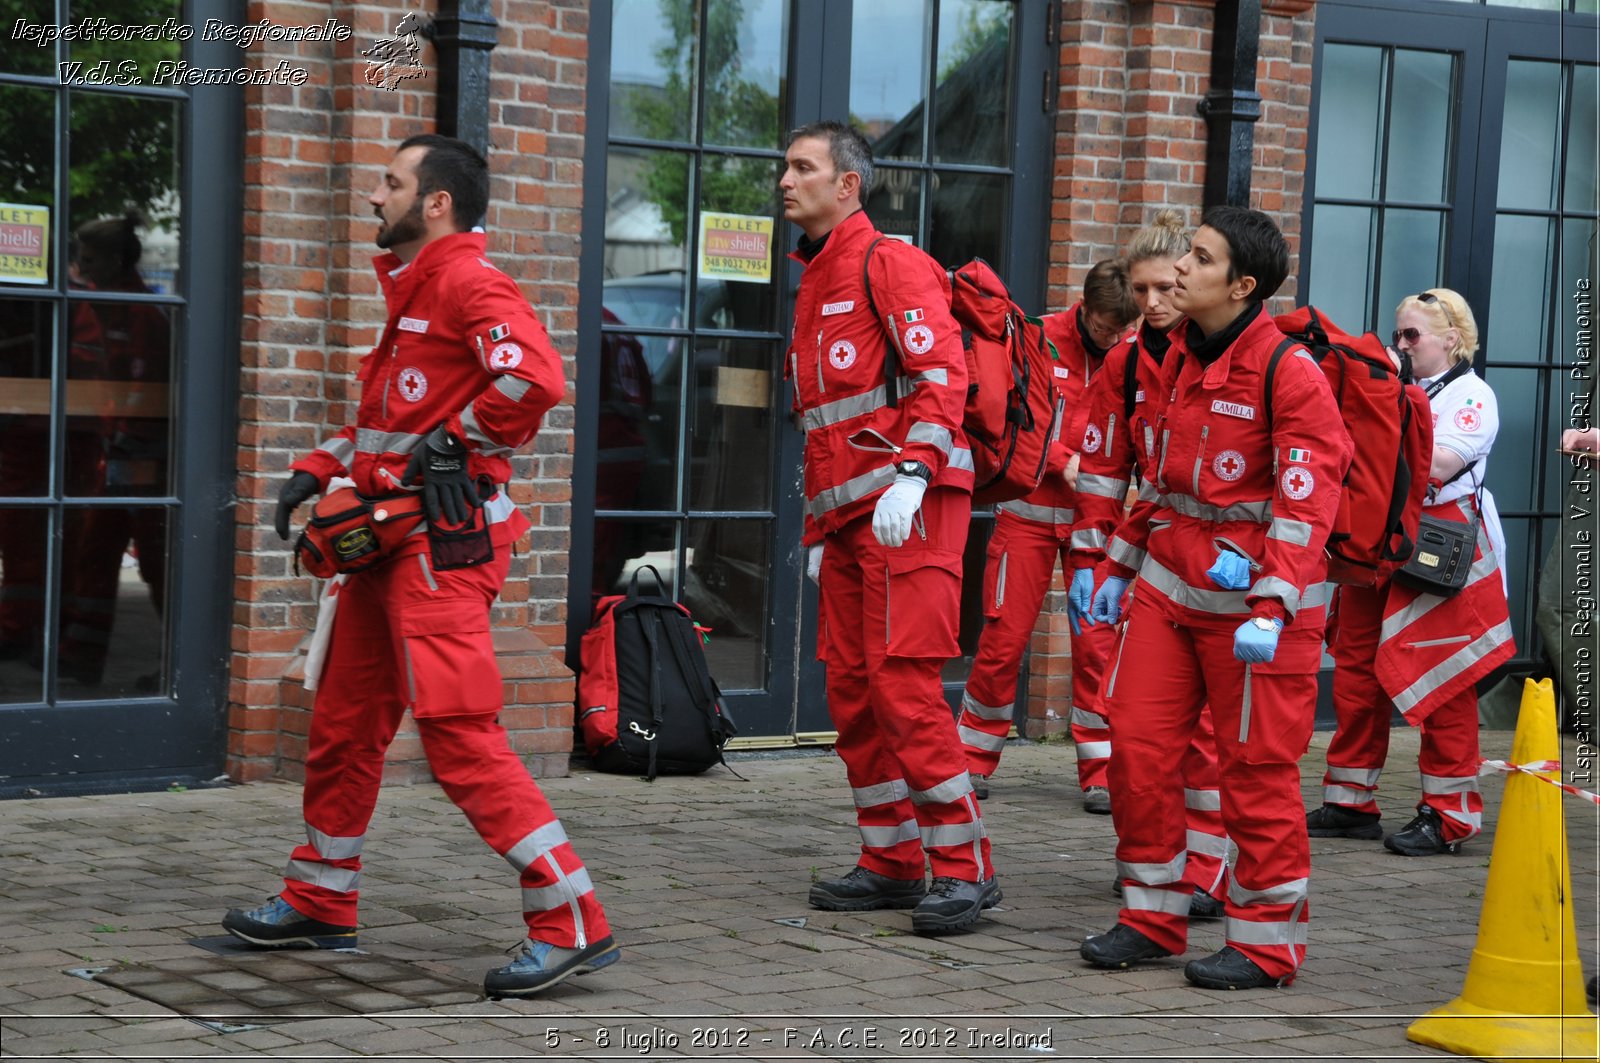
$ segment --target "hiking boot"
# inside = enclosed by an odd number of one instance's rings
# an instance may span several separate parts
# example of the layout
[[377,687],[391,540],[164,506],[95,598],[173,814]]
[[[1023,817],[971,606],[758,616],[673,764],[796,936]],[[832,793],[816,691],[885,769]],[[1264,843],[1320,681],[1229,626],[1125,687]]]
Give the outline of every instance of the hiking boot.
[[1192,893],[1189,911],[1189,918],[1195,920],[1212,920],[1221,918],[1225,915],[1226,907],[1224,901],[1213,896],[1207,891],[1197,888]]
[[979,882],[964,881],[950,877],[936,877],[923,900],[915,906],[912,916],[912,928],[915,933],[928,935],[949,932],[967,927],[977,921],[983,910],[998,905],[1003,896],[995,876]]
[[1090,786],[1083,791],[1082,798],[1082,804],[1085,811],[1093,814],[1106,815],[1111,814],[1111,798],[1108,787],[1103,786]]
[[1406,856],[1429,856],[1447,853],[1458,854],[1461,850],[1461,841],[1449,842],[1444,839],[1441,816],[1432,806],[1423,805],[1418,809],[1418,814],[1406,827],[1384,839],[1384,846],[1391,851]]
[[989,796],[989,777],[983,774],[969,773],[973,793],[976,799],[985,801]]
[[486,972],[483,992],[491,999],[530,996],[557,984],[571,976],[587,974],[612,964],[620,958],[620,949],[610,934],[582,948],[561,948],[548,942],[532,939],[521,942],[512,949],[518,953],[516,960],[506,966]]
[[1112,927],[1108,932],[1086,938],[1080,948],[1080,957],[1094,966],[1104,968],[1126,968],[1137,962],[1174,955],[1134,928],[1119,922]]
[[1312,837],[1342,837],[1375,841],[1383,836],[1379,813],[1354,811],[1338,805],[1325,804],[1306,815],[1307,834]]
[[1185,966],[1184,973],[1188,981],[1201,988],[1228,990],[1259,988],[1275,988],[1288,984],[1291,978],[1271,976],[1246,956],[1231,946],[1224,946],[1220,951],[1208,957],[1191,961]]
[[247,911],[236,909],[228,910],[222,921],[223,928],[235,937],[250,944],[262,947],[278,947],[297,946],[321,949],[354,949],[357,945],[357,928],[323,922],[303,915],[278,895],[256,909]]
[[840,878],[818,882],[811,886],[808,897],[809,905],[819,909],[833,911],[866,911],[887,908],[915,908],[928,892],[922,878],[906,880],[892,879],[858,866]]

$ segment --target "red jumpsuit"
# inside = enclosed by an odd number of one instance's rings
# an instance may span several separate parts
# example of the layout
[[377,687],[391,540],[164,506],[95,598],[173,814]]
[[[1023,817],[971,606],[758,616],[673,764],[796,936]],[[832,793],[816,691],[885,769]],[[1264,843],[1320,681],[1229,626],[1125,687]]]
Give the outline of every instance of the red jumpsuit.
[[304,800],[307,842],[294,849],[285,876],[284,899],[306,916],[341,925],[355,925],[363,842],[381,784],[384,754],[407,707],[411,708],[429,765],[437,781],[486,841],[519,874],[529,937],[579,949],[610,932],[589,878],[544,796],[510,746],[497,718],[504,704],[490,629],[490,608],[508,573],[510,544],[530,526],[502,489],[510,475],[509,455],[532,438],[544,414],[564,393],[560,359],[516,283],[485,260],[482,233],[458,233],[427,243],[408,266],[389,253],[374,260],[390,313],[383,337],[358,370],[364,386],[356,420],[291,467],[319,476],[350,475],[365,494],[394,491],[414,449],[431,429],[444,422],[470,449],[469,469],[502,486],[484,505],[496,550],[491,563],[441,572],[431,565],[425,537],[374,569],[352,574],[340,595],[326,667],[317,690],[308,746]]
[[[1304,958],[1310,860],[1297,766],[1311,735],[1327,596],[1324,552],[1352,448],[1325,378],[1306,352],[1290,351],[1277,368],[1269,413],[1263,393],[1265,366],[1284,336],[1257,304],[1208,345],[1191,322],[1166,356],[1162,378],[1168,401],[1154,432],[1158,450],[1142,470],[1141,500],[1116,535],[1125,542],[1106,562],[1111,573],[1128,579],[1136,573],[1123,559],[1142,552],[1137,593],[1105,683],[1114,742],[1110,775],[1125,903],[1118,919],[1173,953],[1185,950],[1190,890],[1186,869],[1183,785],[1171,769],[1190,745],[1203,708],[1211,707],[1217,744],[1223,824],[1239,848],[1227,897],[1226,942],[1276,978],[1291,979]],[[1252,616],[1281,619],[1284,624],[1272,662],[1248,666],[1234,657],[1234,631]],[[1225,542],[1252,562],[1252,585],[1245,591],[1222,591],[1205,575]]]
[[[1081,304],[1043,318],[1045,334],[1057,351],[1054,382],[1064,401],[1064,423],[1050,448],[1045,475],[1039,487],[1022,499],[996,505],[994,531],[987,549],[983,604],[986,621],[964,692],[958,726],[970,772],[993,775],[1010,727],[1021,662],[1060,559],[1063,569],[1069,573],[1068,547],[1078,496],[1061,477],[1089,422],[1085,395],[1102,364],[1129,344],[1119,341],[1105,358],[1091,352],[1076,325]],[[1070,724],[1076,746],[1079,787],[1104,786],[1111,739],[1100,710],[1099,687],[1105,659],[1115,637],[1110,626],[1084,626],[1072,638],[1072,700]]]
[[[872,252],[872,294],[879,317],[874,317],[862,279],[865,254],[879,234],[859,210],[836,226],[804,266],[786,372],[794,386],[794,408],[805,433],[806,545],[825,544],[819,579],[819,656],[827,665],[827,699],[853,794],[861,837],[860,867],[895,879],[921,879],[926,858],[936,876],[977,882],[993,876],[987,840],[941,681],[942,664],[957,654],[961,560],[970,514],[972,458],[961,428],[967,373],[959,330],[950,314],[948,279],[933,261],[911,245],[884,238]],[[877,543],[870,528],[877,497],[894,481],[896,460],[920,460],[934,472],[906,543],[892,550]],[[892,342],[899,364],[897,405],[888,405],[884,359]]]
[[[1391,711],[1398,706],[1408,723],[1421,728],[1419,762],[1424,803],[1439,812],[1444,841],[1458,842],[1480,833],[1482,805],[1477,773],[1480,758],[1476,684],[1516,652],[1497,549],[1498,519],[1491,506],[1485,506],[1467,586],[1450,599],[1426,594],[1387,579],[1374,587],[1340,587],[1330,650],[1336,661],[1333,695],[1338,727],[1329,745],[1323,801],[1359,812],[1379,813],[1375,792],[1388,749]],[[1457,452],[1470,470],[1432,497],[1423,512],[1441,519],[1465,521],[1478,509],[1473,488],[1481,483],[1499,422],[1494,392],[1479,378],[1468,372],[1431,396],[1436,444]]]
[[[1082,437],[1076,518],[1071,535],[1072,568],[1097,568],[1104,565],[1108,538],[1123,519],[1129,482],[1155,454],[1155,428],[1166,393],[1161,386],[1161,368],[1169,343],[1168,337],[1145,326],[1136,334],[1134,343],[1115,347],[1087,393],[1088,422]],[[1209,708],[1201,710],[1198,726],[1180,765],[1184,786],[1188,850],[1184,878],[1193,887],[1220,898],[1226,885],[1228,841],[1221,819],[1216,747]],[[1110,626],[1098,625],[1090,630],[1113,631]],[[1131,360],[1134,377],[1130,385],[1128,374]]]

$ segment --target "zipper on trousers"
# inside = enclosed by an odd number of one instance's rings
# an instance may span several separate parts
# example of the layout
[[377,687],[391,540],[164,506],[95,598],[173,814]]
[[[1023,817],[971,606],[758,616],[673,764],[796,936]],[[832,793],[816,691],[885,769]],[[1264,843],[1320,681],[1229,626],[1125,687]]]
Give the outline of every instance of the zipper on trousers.
[[566,874],[554,857],[553,852],[546,852],[543,857],[552,870],[563,890],[568,895],[568,903],[573,916],[576,939],[576,948],[581,950],[587,947],[586,930],[577,894]]

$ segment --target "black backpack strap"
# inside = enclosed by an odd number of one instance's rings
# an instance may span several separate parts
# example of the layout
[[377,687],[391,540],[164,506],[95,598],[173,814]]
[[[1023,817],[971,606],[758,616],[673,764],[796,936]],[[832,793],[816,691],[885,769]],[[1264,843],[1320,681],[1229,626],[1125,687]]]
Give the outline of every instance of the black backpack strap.
[[655,610],[639,610],[638,615],[649,654],[650,700],[652,723],[647,740],[648,747],[647,780],[653,781],[657,774],[656,768],[659,739],[664,720],[664,703],[661,687],[660,670],[661,666],[659,640],[660,617]]
[[884,372],[885,378],[886,404],[891,407],[898,407],[897,387],[899,374],[898,352],[892,334],[887,327],[877,306],[873,294],[869,271],[874,250],[885,237],[880,234],[871,241],[863,257],[862,280],[869,308],[875,320],[885,332],[888,341],[885,345]]
[[1128,355],[1125,365],[1123,386],[1125,413],[1125,424],[1131,427],[1136,404],[1137,386],[1137,373],[1140,351],[1140,347],[1137,341],[1128,345]]
[[[1409,429],[1412,415],[1411,405],[1407,400],[1402,386],[1399,400],[1400,408],[1400,430],[1395,471],[1389,509],[1386,515],[1385,529],[1387,533],[1380,549],[1380,556],[1385,560],[1403,562],[1409,560],[1415,549],[1415,543],[1406,531],[1401,517],[1410,495],[1413,474],[1411,468],[1406,462],[1404,440]],[[1393,546],[1393,539],[1398,534],[1400,541],[1398,546]]]
[[1264,420],[1270,438],[1272,427],[1272,400],[1275,374],[1282,358],[1288,351],[1302,344],[1293,338],[1285,337],[1277,346],[1270,357],[1264,374],[1263,397]]

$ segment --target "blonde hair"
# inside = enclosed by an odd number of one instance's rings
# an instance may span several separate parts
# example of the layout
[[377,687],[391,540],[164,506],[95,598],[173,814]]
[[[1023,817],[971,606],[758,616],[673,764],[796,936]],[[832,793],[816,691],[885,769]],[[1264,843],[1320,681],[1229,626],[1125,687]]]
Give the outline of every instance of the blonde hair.
[[1178,259],[1190,250],[1190,239],[1182,214],[1172,208],[1164,208],[1158,212],[1149,224],[1137,232],[1128,245],[1126,259],[1130,266],[1152,259]]
[[1397,314],[1413,308],[1427,318],[1432,334],[1442,338],[1451,328],[1456,331],[1458,339],[1448,352],[1450,365],[1471,359],[1479,348],[1479,330],[1470,307],[1459,293],[1447,288],[1432,288],[1403,299],[1396,309]]

